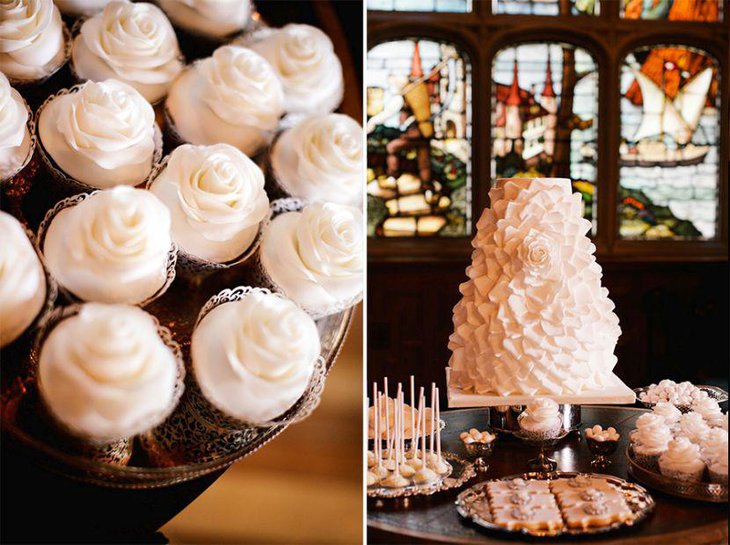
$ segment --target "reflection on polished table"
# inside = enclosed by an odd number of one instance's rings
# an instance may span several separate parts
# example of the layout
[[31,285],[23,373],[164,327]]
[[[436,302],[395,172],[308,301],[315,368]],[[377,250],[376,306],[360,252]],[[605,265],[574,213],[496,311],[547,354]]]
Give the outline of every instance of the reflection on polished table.
[[[411,498],[406,502],[368,500],[368,543],[523,543],[517,539],[505,540],[463,521],[456,511],[454,502],[459,492],[479,481],[528,471],[526,462],[535,456],[538,449],[526,445],[513,438],[500,436],[489,461],[489,469],[468,483],[464,488],[426,498]],[[589,540],[606,545],[626,544],[677,545],[698,545],[728,543],[728,505],[707,503],[681,499],[648,489],[656,501],[655,511],[647,520],[633,528]],[[592,472],[590,461],[592,457],[582,435],[582,429],[595,424],[615,427],[621,436],[617,451],[609,457],[612,463],[609,468],[599,471],[629,480],[625,455],[629,433],[635,426],[635,420],[646,410],[637,408],[598,406],[583,406],[581,436],[572,434],[562,442],[550,456],[558,462],[558,470]],[[458,434],[473,427],[483,431],[488,423],[488,409],[463,409],[441,413],[447,424],[442,436],[443,450],[465,457],[466,453]],[[588,539],[561,538],[559,543],[586,543]]]

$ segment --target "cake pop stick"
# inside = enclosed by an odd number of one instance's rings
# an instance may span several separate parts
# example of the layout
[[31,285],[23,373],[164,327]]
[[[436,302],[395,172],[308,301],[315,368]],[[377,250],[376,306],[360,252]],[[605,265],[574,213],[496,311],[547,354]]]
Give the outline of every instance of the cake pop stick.
[[428,468],[426,464],[426,420],[424,412],[425,408],[425,396],[422,388],[419,403],[419,413],[424,415],[421,419],[421,445],[422,449],[421,466],[413,477],[415,482],[419,484],[426,484],[439,479],[435,472]]
[[435,408],[436,414],[435,418],[437,423],[436,436],[436,458],[432,466],[435,471],[441,475],[448,473],[451,468],[443,459],[441,455],[441,439],[440,418],[440,408],[439,389],[435,388]]
[[[418,457],[419,440],[421,436],[421,428],[424,417],[420,402],[424,394],[423,387],[420,387],[419,396],[419,404],[417,412],[418,413],[417,422],[415,428],[415,435],[412,439],[412,452],[410,461],[408,463],[416,470],[421,464],[419,456]],[[416,406],[414,402],[413,409],[416,410]]]
[[376,435],[378,438],[376,442],[376,458],[377,464],[375,469],[375,473],[379,480],[382,479],[388,475],[388,471],[383,465],[382,461],[383,457],[382,452],[382,429],[381,431],[382,423],[382,414],[383,396],[381,392],[377,392],[377,403],[376,401],[377,409],[376,411],[377,415],[377,430]]
[[[397,401],[399,397],[402,390],[402,384],[399,383],[397,389],[396,396],[394,404],[394,409],[396,413],[394,420],[393,429],[391,431],[391,435],[393,438],[395,444],[395,436],[394,432],[396,428],[396,422],[398,422],[397,418],[399,409]],[[393,459],[393,450],[389,445],[388,456],[388,460],[390,463]],[[388,427],[390,428],[389,420],[388,422]]]
[[435,383],[432,383],[431,392],[431,400],[430,423],[430,433],[429,437],[430,445],[430,456],[432,460],[434,456],[434,418],[435,396]]
[[411,408],[410,415],[410,435],[411,441],[413,441],[415,430],[414,431],[415,421],[415,386],[414,377],[412,374],[410,377]]
[[386,452],[389,458],[390,452],[390,423],[389,396],[388,379],[386,376],[384,380],[385,412]]
[[398,488],[408,486],[409,480],[402,475],[400,469],[400,458],[402,454],[400,451],[400,443],[402,439],[401,435],[403,417],[402,410],[402,392],[399,387],[396,399],[395,407],[394,434],[395,462],[392,474],[382,481],[383,485],[390,488]]

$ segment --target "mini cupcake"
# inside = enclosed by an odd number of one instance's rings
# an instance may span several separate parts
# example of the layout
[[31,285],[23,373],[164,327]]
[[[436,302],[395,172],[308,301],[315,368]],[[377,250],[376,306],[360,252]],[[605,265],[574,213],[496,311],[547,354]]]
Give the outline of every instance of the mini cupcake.
[[81,17],[89,17],[97,13],[102,11],[111,0],[54,0],[54,2],[62,14],[67,16],[76,18]]
[[670,478],[685,481],[701,481],[705,468],[705,464],[701,459],[699,453],[699,447],[695,444],[691,443],[687,438],[682,437],[670,441],[667,450],[659,459],[659,466],[661,474]]
[[60,285],[73,299],[106,303],[145,304],[165,292],[174,277],[176,247],[172,242],[170,234],[170,212],[150,191],[121,186],[108,190],[98,191],[89,195],[83,194],[61,202],[47,214],[39,229],[39,242],[50,272]]
[[247,25],[250,19],[252,8],[250,0],[158,0],[160,5],[175,26],[193,34],[205,36],[214,40],[223,41],[229,36],[242,31]]
[[285,194],[309,201],[325,201],[356,206],[360,206],[362,201],[362,167],[363,151],[361,126],[350,117],[340,114],[329,114],[305,119],[295,126],[281,134],[272,147],[271,158],[272,175],[278,185]]
[[714,452],[707,465],[708,468],[708,472],[711,482],[727,485],[728,483],[728,443],[726,440],[723,444],[718,446],[717,450]]
[[283,94],[281,85],[272,67],[259,55],[248,49],[236,46],[224,46],[217,49],[211,57],[198,61],[186,69],[171,87],[166,102],[167,125],[173,140],[201,145],[225,143],[235,146],[249,156],[255,155],[271,142],[283,110]]
[[90,81],[53,96],[42,105],[37,114],[37,126],[41,156],[55,179],[70,188],[84,190],[99,188],[108,188],[121,184],[133,186],[141,184],[150,176],[154,164],[159,161],[161,153],[161,138],[152,107],[135,89],[114,79],[98,83]]
[[689,412],[681,416],[678,422],[676,432],[677,436],[685,437],[691,441],[691,442],[699,445],[710,429],[701,414],[694,412]]
[[20,337],[46,309],[47,295],[50,288],[47,284],[45,271],[37,253],[23,226],[10,214],[0,211],[0,284],[0,347],[5,347]]
[[155,103],[163,99],[173,81],[182,70],[184,65],[174,30],[165,15],[158,7],[148,3],[132,3],[127,0],[118,0],[109,3],[102,12],[84,21],[72,45],[71,67],[78,79],[98,82],[113,78],[135,88],[149,103]]
[[260,230],[260,224],[269,214],[269,202],[265,192],[263,174],[257,165],[236,148],[226,143],[209,146],[182,145],[174,150],[158,176],[151,182],[150,189],[170,210],[172,222],[172,236],[180,250],[178,265],[187,260],[191,266],[203,271],[209,263],[211,269],[222,268],[241,261],[241,257],[249,254]]
[[633,450],[636,459],[639,464],[648,469],[657,470],[659,462],[660,456],[666,452],[668,447],[669,442],[673,439],[672,432],[662,419],[661,421],[646,424],[639,426],[634,434],[632,434]]
[[0,3],[0,66],[2,71],[14,85],[28,85],[42,83],[66,63],[67,55],[65,29],[60,13],[51,0],[15,0]]
[[35,147],[34,127],[31,114],[27,104],[20,94],[12,87],[4,74],[0,71],[0,185],[11,181],[31,160]]
[[37,370],[39,391],[43,404],[55,421],[70,434],[94,444],[108,443],[131,437],[152,428],[165,419],[175,406],[182,391],[183,366],[178,347],[159,326],[154,318],[139,308],[129,306],[89,303],[78,307],[49,327],[40,343]]
[[682,414],[680,410],[675,406],[668,402],[658,402],[652,409],[652,413],[663,418],[665,423],[671,428],[675,426]]
[[692,405],[692,411],[701,415],[709,427],[720,418],[722,417],[722,411],[717,401],[706,395],[701,398],[694,401]]
[[[329,203],[315,203],[303,207],[302,211],[292,210],[275,215],[265,230],[259,250],[259,271],[263,285],[270,286],[296,303],[316,319],[344,310],[357,303],[362,298],[364,261],[363,234],[363,219],[361,211],[354,207]],[[295,201],[285,200],[272,203],[275,208],[284,201],[296,207]]]
[[559,410],[559,405],[553,400],[546,398],[536,398],[526,405],[525,409],[518,418],[518,421],[521,432],[529,439],[534,440],[543,440],[555,438],[559,436],[563,428],[563,422]]
[[703,460],[708,466],[715,459],[724,453],[726,456],[728,445],[728,433],[724,430],[717,428],[715,428],[710,430],[704,438],[700,446],[700,453]]
[[314,27],[301,24],[289,24],[284,27],[267,32],[263,38],[248,45],[252,49],[260,54],[272,65],[283,85],[286,113],[312,115],[329,113],[337,109],[343,98],[344,87],[342,66],[335,52],[331,41],[325,33]]

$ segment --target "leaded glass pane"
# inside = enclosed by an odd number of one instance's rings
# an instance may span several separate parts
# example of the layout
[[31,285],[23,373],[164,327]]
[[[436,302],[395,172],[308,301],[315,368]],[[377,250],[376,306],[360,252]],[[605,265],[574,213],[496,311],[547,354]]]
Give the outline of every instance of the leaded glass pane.
[[621,74],[621,128],[619,206],[621,238],[658,239],[711,239],[717,236],[719,172],[719,130],[718,64],[714,59],[700,50],[679,46],[656,46],[637,50],[626,57]]
[[[552,16],[572,14],[575,15],[599,15],[600,5],[600,0],[570,0],[567,4],[557,0],[492,0],[492,7],[493,13],[500,14]],[[566,6],[566,13],[561,13],[561,2]]]
[[368,227],[370,236],[464,236],[470,234],[471,164],[471,75],[469,61],[453,44],[429,40],[405,39],[381,44],[368,51],[367,74]]
[[628,19],[659,20],[689,21],[698,22],[715,22],[720,20],[721,0],[624,0],[621,12],[622,17]]
[[492,178],[511,177],[558,177],[571,178],[574,190],[583,196],[584,216],[596,226],[596,180],[598,104],[598,73],[596,63],[589,53],[583,49],[562,43],[523,44],[503,49],[496,55],[493,67],[492,117]]
[[370,10],[393,11],[443,12],[466,13],[472,10],[472,0],[367,0],[367,8]]

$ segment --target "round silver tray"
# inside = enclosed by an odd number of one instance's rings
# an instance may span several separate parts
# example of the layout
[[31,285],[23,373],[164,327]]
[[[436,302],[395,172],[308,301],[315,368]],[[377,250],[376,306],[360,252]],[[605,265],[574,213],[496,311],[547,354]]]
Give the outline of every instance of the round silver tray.
[[385,499],[390,499],[403,498],[417,496],[429,496],[444,491],[461,487],[469,480],[476,475],[475,469],[473,464],[451,453],[442,453],[442,456],[451,467],[451,471],[444,477],[438,481],[424,485],[412,485],[402,488],[368,487],[367,492],[368,498]]
[[628,464],[628,473],[637,480],[651,488],[670,495],[693,500],[717,503],[728,502],[728,485],[706,481],[694,482],[683,481],[669,478],[659,473],[645,468],[638,464],[634,457],[632,448],[628,447],[626,453]]
[[[543,530],[535,531],[526,529],[512,530],[493,522],[491,512],[487,505],[486,485],[488,481],[479,483],[460,493],[455,503],[458,514],[480,527],[496,533],[513,536],[527,536],[539,538],[552,538],[558,536],[586,536],[614,532],[637,524],[646,519],[655,507],[655,502],[649,493],[641,486],[610,475],[592,473],[587,475],[603,478],[618,487],[635,517],[631,521],[614,523],[606,526],[583,529],[575,529],[566,527],[554,530]],[[549,473],[531,472],[502,477],[493,481],[519,478],[527,480],[543,480],[575,477],[581,473],[575,472],[558,472]]]
[[[728,393],[720,387],[709,385],[695,385],[698,389],[705,391],[709,397],[715,400],[719,403],[727,402],[729,398]],[[648,385],[640,388],[635,388],[636,398],[637,402],[645,408],[652,409],[657,404],[653,403],[645,402],[640,399],[640,395],[648,390]],[[691,412],[691,407],[684,405],[675,405],[682,413]]]

